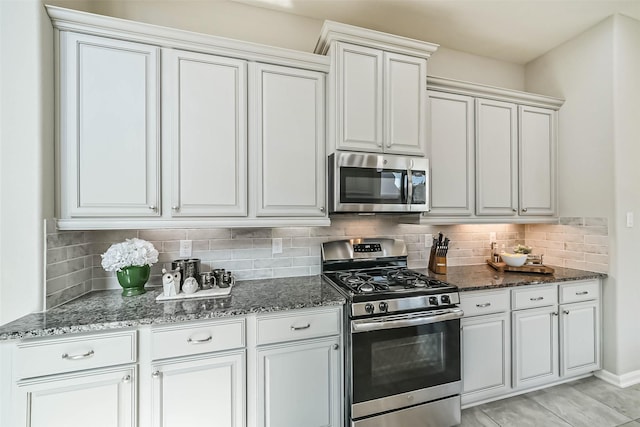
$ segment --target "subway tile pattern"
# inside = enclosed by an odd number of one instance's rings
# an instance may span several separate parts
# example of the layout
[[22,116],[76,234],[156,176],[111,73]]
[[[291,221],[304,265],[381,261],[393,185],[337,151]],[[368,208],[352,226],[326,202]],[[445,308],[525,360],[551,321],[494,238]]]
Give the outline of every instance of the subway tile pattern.
[[[149,286],[161,286],[161,268],[170,268],[172,261],[179,258],[179,240],[192,240],[192,258],[200,258],[202,272],[221,267],[233,271],[236,277],[241,280],[303,276],[320,274],[321,269],[320,260],[321,242],[361,237],[386,237],[402,239],[407,243],[409,267],[414,268],[425,268],[428,264],[430,249],[426,245],[426,235],[436,236],[440,232],[451,239],[447,262],[451,266],[484,264],[490,253],[490,233],[495,231],[498,246],[507,249],[525,243],[534,247],[534,252],[545,254],[545,264],[602,272],[608,271],[608,238],[606,218],[561,218],[558,225],[481,224],[477,225],[433,225],[399,224],[396,216],[372,216],[340,215],[332,217],[332,226],[325,227],[131,230],[103,230],[79,232],[57,232],[48,223],[47,246],[47,308],[74,298],[90,290],[119,288],[115,273],[104,271],[101,266],[101,255],[113,244],[135,237],[150,241],[160,253],[158,263],[153,266]],[[272,245],[275,238],[282,240],[282,253],[273,253]]]

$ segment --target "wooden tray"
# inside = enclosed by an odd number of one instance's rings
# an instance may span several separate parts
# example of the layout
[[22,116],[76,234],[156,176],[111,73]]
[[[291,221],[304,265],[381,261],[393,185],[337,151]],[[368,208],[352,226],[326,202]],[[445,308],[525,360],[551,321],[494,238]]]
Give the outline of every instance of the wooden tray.
[[525,265],[518,267],[509,266],[503,262],[494,262],[488,259],[486,261],[488,265],[500,272],[523,272],[528,273],[549,274],[553,274],[555,270],[553,268],[543,265],[539,264],[535,264]]

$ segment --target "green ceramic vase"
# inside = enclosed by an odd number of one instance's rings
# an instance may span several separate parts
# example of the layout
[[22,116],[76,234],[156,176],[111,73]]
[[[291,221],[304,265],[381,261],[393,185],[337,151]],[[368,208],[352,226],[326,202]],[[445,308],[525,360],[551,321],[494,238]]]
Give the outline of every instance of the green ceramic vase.
[[133,266],[125,267],[121,270],[116,272],[119,284],[121,285],[123,289],[122,296],[133,296],[143,294],[146,292],[144,286],[148,280],[150,275],[150,268],[149,264],[144,266]]

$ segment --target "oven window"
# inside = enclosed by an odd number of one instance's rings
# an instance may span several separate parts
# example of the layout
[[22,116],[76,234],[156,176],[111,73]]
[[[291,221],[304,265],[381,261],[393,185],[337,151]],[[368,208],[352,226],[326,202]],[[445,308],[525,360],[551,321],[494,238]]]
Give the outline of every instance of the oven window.
[[352,378],[353,404],[434,386],[460,380],[460,320],[456,319],[425,325],[352,334]]

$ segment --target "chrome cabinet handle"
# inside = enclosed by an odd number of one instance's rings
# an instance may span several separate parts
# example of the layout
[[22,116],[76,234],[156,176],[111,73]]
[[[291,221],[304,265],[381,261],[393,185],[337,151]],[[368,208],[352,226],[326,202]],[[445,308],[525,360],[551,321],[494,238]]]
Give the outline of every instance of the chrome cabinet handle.
[[570,313],[568,310],[563,310],[563,313],[567,315]]
[[514,212],[517,212],[517,209],[516,208],[512,208],[513,213]]
[[122,383],[128,384],[131,380],[131,376],[129,375],[125,375],[122,379]]
[[79,360],[89,358],[93,356],[94,355],[94,351],[93,350],[89,350],[89,351],[83,354],[75,355],[70,355],[66,353],[62,354],[62,359],[71,360]]
[[152,378],[157,379],[159,378],[161,374],[159,370],[158,372],[157,370],[152,373]]
[[212,340],[212,336],[211,335],[204,339],[196,339],[188,338],[187,341],[190,344],[201,344],[209,342]]
[[319,210],[322,212],[324,212],[325,208],[324,207],[320,207]]
[[149,209],[153,211],[156,211],[157,209],[158,208],[154,205],[149,205]]
[[301,326],[291,326],[291,330],[294,331],[304,330],[310,328],[310,323],[305,324],[307,325]]
[[558,314],[559,313],[555,312],[550,313],[554,316],[558,316]]
[[179,206],[175,205],[173,207],[172,205],[172,210],[177,211],[179,210]]
[[339,344],[334,344],[333,347],[334,350],[338,350],[339,348]]
[[576,292],[577,297],[578,296],[583,295],[587,295],[588,293],[588,291],[583,291],[579,292]]
[[527,212],[527,208],[523,208],[522,211],[523,212]]
[[491,304],[490,302],[486,302],[488,303],[476,304],[476,307],[481,308],[489,307]]
[[530,298],[530,301],[540,301],[544,299],[544,297],[537,297],[533,298],[534,297]]

